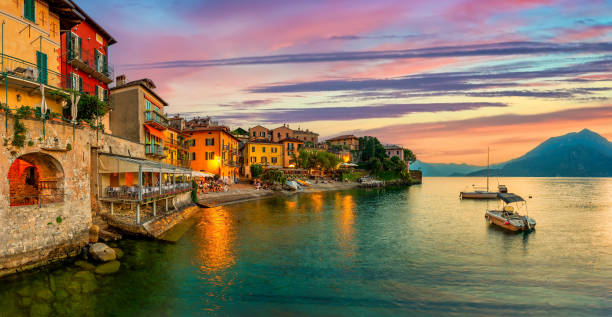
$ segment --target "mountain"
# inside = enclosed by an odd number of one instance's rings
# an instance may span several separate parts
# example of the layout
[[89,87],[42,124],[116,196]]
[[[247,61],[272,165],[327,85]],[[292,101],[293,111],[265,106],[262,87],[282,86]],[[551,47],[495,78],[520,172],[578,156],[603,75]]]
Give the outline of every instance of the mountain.
[[456,164],[434,163],[427,163],[416,160],[414,163],[410,164],[410,168],[414,170],[421,170],[424,176],[452,176],[463,175],[483,169],[483,166],[476,166],[464,164]]
[[[579,132],[571,133],[562,136],[550,138],[519,158],[500,164],[500,167],[488,171],[493,176],[520,176],[543,177],[612,177],[612,143],[605,138],[590,130],[586,129]],[[481,176],[486,175],[486,169],[466,173],[465,176]]]

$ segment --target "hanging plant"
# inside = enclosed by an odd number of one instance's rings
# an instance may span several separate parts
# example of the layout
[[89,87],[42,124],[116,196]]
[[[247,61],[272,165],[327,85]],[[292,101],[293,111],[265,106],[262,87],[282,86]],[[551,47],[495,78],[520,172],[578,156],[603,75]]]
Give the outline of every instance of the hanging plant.
[[11,144],[19,148],[23,147],[25,144],[26,136],[25,134],[27,130],[26,131],[25,125],[21,122],[20,121],[18,117],[16,117],[14,121],[14,125],[13,138]]

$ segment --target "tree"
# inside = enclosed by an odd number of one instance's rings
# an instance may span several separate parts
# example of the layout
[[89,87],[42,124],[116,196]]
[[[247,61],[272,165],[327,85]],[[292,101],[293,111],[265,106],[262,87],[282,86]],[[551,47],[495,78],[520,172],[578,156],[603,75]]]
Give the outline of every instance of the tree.
[[417,158],[415,154],[409,149],[404,149],[404,160],[405,160],[412,164],[413,163],[417,160]]
[[259,164],[254,164],[250,166],[251,176],[254,178],[258,178],[262,175],[263,171],[263,167]]
[[285,176],[283,172],[279,170],[272,169],[268,169],[263,175],[262,178],[265,182],[274,184],[276,183],[283,184],[285,181]]
[[[88,121],[92,123],[98,118],[102,117],[105,115],[109,108],[108,104],[102,101],[96,96],[82,93],[79,101],[77,107],[77,119],[80,120]],[[72,104],[69,95],[62,93],[56,93],[65,99],[67,103],[63,110],[63,116],[67,118],[71,118],[71,110]],[[76,92],[72,91],[74,93],[80,93]]]
[[381,162],[387,157],[386,152],[384,148],[377,138],[369,136],[359,138],[359,143],[360,159],[364,162],[368,162],[372,158],[378,158]]

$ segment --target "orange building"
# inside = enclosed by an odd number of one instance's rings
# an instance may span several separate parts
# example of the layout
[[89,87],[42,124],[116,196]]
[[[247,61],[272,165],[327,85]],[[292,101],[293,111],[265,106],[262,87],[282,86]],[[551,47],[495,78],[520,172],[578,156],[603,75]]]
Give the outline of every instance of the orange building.
[[283,140],[279,142],[283,145],[283,168],[295,167],[295,165],[291,162],[292,158],[292,154],[295,154],[295,156],[299,156],[299,150],[304,147],[304,142],[298,139],[288,138]]
[[215,174],[228,183],[234,183],[237,179],[239,175],[239,140],[231,134],[229,129],[224,126],[209,126],[195,123],[196,121],[187,122],[184,133],[188,136],[188,140],[190,159],[190,166],[192,170]]

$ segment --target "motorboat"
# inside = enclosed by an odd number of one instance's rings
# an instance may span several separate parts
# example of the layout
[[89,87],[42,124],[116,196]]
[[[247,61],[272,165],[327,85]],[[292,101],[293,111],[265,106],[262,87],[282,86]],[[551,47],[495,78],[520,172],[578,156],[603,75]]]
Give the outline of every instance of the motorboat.
[[534,229],[536,225],[535,219],[519,213],[519,209],[523,209],[527,211],[526,201],[521,197],[515,194],[509,193],[498,193],[498,197],[502,202],[502,208],[494,210],[486,210],[485,217],[489,222],[489,224],[498,226],[500,227],[514,232],[519,231],[530,231]]

